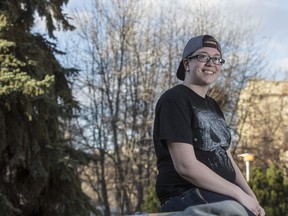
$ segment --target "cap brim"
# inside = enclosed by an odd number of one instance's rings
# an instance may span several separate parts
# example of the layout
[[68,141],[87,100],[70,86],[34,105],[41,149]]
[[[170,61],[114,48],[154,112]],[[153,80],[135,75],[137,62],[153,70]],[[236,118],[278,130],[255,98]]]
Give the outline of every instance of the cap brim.
[[183,81],[185,78],[185,70],[183,62],[183,60],[181,60],[181,61],[178,68],[177,73],[177,78]]

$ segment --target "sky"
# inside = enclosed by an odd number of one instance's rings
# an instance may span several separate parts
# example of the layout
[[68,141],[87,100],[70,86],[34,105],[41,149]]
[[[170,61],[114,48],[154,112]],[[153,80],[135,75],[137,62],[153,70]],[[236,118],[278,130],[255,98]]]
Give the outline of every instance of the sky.
[[[207,0],[214,4],[218,2],[220,4],[224,7],[229,6],[226,8],[233,8],[237,10],[244,10],[246,15],[251,17],[251,21],[257,23],[262,23],[258,33],[260,38],[267,38],[268,43],[266,45],[267,54],[270,59],[268,67],[271,67],[271,71],[279,71],[274,79],[281,81],[282,80],[288,80],[288,21],[288,0]],[[76,10],[84,10],[85,6],[92,0],[70,0],[65,10],[69,14]],[[183,2],[187,1],[190,3],[195,2],[195,0],[170,0],[170,1]],[[158,0],[158,3],[164,1],[167,3],[167,0]],[[87,4],[84,4],[85,1]]]
[[261,22],[261,26],[259,34],[260,37],[264,37],[269,39],[269,43],[267,45],[268,56],[269,56],[271,63],[271,70],[279,69],[283,72],[277,75],[276,80],[288,80],[288,42],[287,38],[288,34],[288,0],[240,0],[242,1],[234,0],[223,0],[228,4],[232,4],[240,9],[244,9],[247,13],[251,15],[252,19],[256,22]]

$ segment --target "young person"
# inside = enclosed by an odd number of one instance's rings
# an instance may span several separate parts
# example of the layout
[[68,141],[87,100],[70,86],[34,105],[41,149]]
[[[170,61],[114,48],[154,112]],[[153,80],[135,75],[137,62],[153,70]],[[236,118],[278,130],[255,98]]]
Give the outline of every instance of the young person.
[[190,206],[201,204],[218,202],[226,200],[234,200],[244,206],[247,211],[248,215],[255,215],[264,216],[265,212],[258,202],[256,197],[244,178],[240,170],[234,161],[229,151],[231,136],[229,129],[222,112],[215,100],[206,95],[210,85],[215,82],[221,73],[221,68],[225,61],[222,57],[220,45],[216,39],[209,35],[200,35],[190,39],[186,45],[183,52],[183,57],[177,71],[177,77],[184,82],[175,86],[165,92],[160,98],[156,106],[153,137],[155,150],[157,158],[157,165],[158,171],[156,186],[157,195],[161,203],[162,210],[166,212],[177,211],[182,211]]

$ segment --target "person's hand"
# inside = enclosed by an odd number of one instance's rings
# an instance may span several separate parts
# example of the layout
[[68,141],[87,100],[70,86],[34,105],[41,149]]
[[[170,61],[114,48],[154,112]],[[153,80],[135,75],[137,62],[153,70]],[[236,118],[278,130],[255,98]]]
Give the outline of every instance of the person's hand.
[[252,197],[245,193],[243,193],[240,198],[239,201],[239,202],[252,212],[257,216],[265,216],[265,212],[264,210],[259,204],[258,200],[256,198]]
[[265,214],[266,214],[264,209],[259,205],[259,209],[257,209],[261,211],[258,211],[258,212],[257,216],[265,216]]

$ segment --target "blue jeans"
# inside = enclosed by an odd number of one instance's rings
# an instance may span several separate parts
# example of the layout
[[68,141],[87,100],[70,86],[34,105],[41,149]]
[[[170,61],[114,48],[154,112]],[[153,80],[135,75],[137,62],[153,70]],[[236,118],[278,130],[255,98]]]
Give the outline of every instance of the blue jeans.
[[[218,202],[228,200],[235,200],[231,197],[220,194],[202,189],[198,188],[194,188],[183,192],[177,196],[171,198],[163,204],[162,204],[161,208],[163,212],[171,212],[184,211],[187,207],[201,204],[205,204]],[[251,211],[246,208],[245,208],[249,216],[256,216]]]

